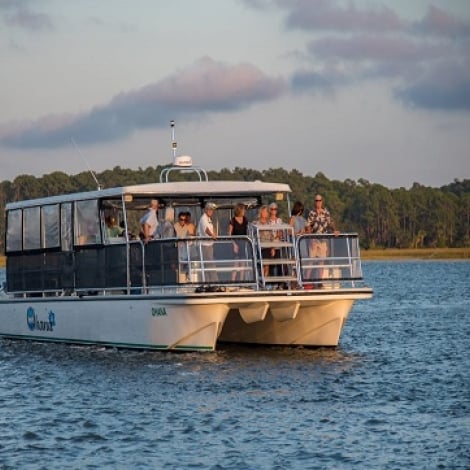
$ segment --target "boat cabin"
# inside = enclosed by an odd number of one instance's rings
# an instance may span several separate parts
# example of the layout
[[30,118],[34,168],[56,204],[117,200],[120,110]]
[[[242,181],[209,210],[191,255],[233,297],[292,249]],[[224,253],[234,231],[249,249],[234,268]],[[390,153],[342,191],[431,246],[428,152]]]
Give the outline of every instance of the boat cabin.
[[[78,193],[10,203],[6,207],[7,292],[17,297],[111,295],[115,294],[174,293],[242,288],[256,290],[282,286],[286,288],[306,288],[313,283],[339,288],[339,282],[362,280],[357,234],[321,235],[322,240],[329,245],[328,256],[323,259],[309,257],[309,244],[315,235],[294,236],[293,228],[287,224],[261,226],[250,223],[247,236],[228,237],[228,228],[235,206],[240,203],[245,206],[248,222],[256,221],[260,206],[276,201],[279,206],[283,220],[288,220],[290,212],[289,185],[254,181],[206,181],[199,181],[161,182]],[[212,202],[217,207],[211,218],[217,234],[217,240],[191,236],[178,238],[172,227],[181,213],[187,214],[196,227],[207,202]],[[147,210],[152,199],[157,199],[159,227],[163,229],[155,240],[142,240],[140,220]],[[275,251],[275,257],[265,257],[265,251]],[[235,254],[233,248],[235,241],[241,249]],[[205,247],[210,245],[212,249],[209,258]]]
[[[191,253],[196,260],[189,267],[193,268],[192,276],[183,280],[199,284],[205,280],[195,264],[203,261],[197,255],[197,247],[192,239],[161,238],[144,244],[140,237],[141,228],[139,221],[148,208],[151,199],[159,200],[158,217],[161,226],[175,223],[180,213],[189,213],[192,224],[197,225],[207,201],[217,204],[212,218],[219,239],[215,244],[218,259],[232,259],[232,263],[227,265],[227,272],[233,273],[234,261],[230,255],[232,240],[223,240],[228,234],[229,222],[236,204],[243,203],[247,209],[247,219],[255,220],[260,205],[275,200],[284,203],[286,215],[289,211],[288,185],[258,182],[192,181],[187,182],[168,182],[109,189],[10,203],[7,207],[6,250],[7,258],[7,291],[25,295],[62,295],[66,293],[86,293],[110,290],[136,292],[151,286],[173,286],[182,282],[182,269],[188,274],[188,266],[182,267],[181,253]],[[254,257],[252,244],[246,239],[239,241],[245,245],[247,259]],[[245,281],[255,282],[255,274],[251,272],[244,275]],[[109,230],[109,222],[113,221],[113,231]],[[223,267],[218,265],[219,274]]]

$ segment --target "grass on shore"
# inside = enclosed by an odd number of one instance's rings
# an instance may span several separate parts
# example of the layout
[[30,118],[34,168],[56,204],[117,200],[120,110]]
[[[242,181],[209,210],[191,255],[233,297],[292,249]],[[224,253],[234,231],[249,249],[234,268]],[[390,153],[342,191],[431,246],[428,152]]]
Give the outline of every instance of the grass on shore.
[[364,260],[391,260],[414,259],[428,260],[437,259],[470,259],[470,247],[464,248],[431,248],[401,249],[397,248],[361,250],[361,258]]
[[[427,260],[438,259],[461,259],[470,260],[470,247],[464,248],[428,248],[406,249],[393,248],[385,249],[361,249],[361,258],[364,260],[392,260],[415,259]],[[5,256],[0,256],[0,267],[4,267],[6,263],[6,259]]]

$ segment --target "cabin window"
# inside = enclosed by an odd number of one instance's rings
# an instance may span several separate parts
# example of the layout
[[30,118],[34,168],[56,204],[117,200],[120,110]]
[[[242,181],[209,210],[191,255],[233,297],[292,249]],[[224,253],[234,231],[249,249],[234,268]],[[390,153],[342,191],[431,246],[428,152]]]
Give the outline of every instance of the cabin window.
[[100,218],[99,219],[98,200],[87,200],[85,201],[76,201],[75,206],[74,241],[76,245],[85,245],[101,243]]
[[25,250],[32,250],[41,248],[41,233],[40,228],[41,226],[40,207],[32,207],[30,208],[25,208],[23,214],[23,235],[24,239],[23,248]]
[[42,213],[41,220],[41,228],[43,244],[43,248],[56,248],[60,246],[60,231],[59,208],[58,203],[53,205],[46,205],[41,208]]
[[62,251],[72,251],[72,203],[65,203],[61,205],[61,247]]
[[6,252],[21,251],[22,249],[22,212],[20,208],[15,210],[10,210],[8,213],[7,223],[6,246]]

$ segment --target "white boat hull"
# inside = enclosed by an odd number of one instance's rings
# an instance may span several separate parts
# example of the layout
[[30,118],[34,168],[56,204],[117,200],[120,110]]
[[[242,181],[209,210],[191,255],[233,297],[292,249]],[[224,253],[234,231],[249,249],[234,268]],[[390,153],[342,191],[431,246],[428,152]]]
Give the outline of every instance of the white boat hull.
[[45,341],[103,345],[128,348],[178,350],[215,350],[217,341],[277,345],[337,346],[342,329],[355,300],[371,297],[371,290],[365,289],[353,292],[341,291],[312,294],[287,294],[283,292],[274,294],[224,293],[167,297],[147,296],[108,296],[56,298],[3,299],[0,303],[1,336],[6,337]]
[[319,301],[299,306],[297,313],[291,318],[283,320],[276,319],[275,312],[271,308],[262,322],[250,323],[244,323],[236,309],[230,311],[219,339],[219,341],[255,344],[274,345],[337,346],[342,329],[354,302],[353,298],[343,300]]
[[218,336],[229,309],[226,304],[212,304],[210,310],[203,305],[194,305],[188,308],[184,305],[174,305],[153,299],[111,299],[105,299],[33,301],[25,302],[1,302],[0,307],[0,320],[2,327],[0,335],[4,337],[84,344],[98,344],[119,347],[147,349],[197,350],[214,350]]

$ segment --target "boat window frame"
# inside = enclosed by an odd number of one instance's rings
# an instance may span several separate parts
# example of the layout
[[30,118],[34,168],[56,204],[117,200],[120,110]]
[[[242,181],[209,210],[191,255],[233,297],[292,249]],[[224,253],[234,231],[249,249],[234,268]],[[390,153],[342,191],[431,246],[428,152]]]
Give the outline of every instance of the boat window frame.
[[16,209],[12,209],[7,212],[6,225],[6,232],[5,251],[6,253],[21,252],[23,249],[23,210],[20,208]]
[[42,249],[41,230],[41,206],[36,206],[27,207],[23,209],[23,251],[36,251]]
[[101,215],[99,199],[95,198],[74,201],[73,214],[74,223],[73,224],[73,242],[74,246],[80,246],[101,245],[103,241],[101,225]]
[[[41,206],[41,248],[46,250],[51,249],[58,249],[61,245],[60,203],[54,203],[52,204],[45,204]],[[55,209],[55,214],[48,214],[49,209]]]
[[73,251],[73,202],[65,202],[60,204],[60,245],[61,251],[66,252]]

